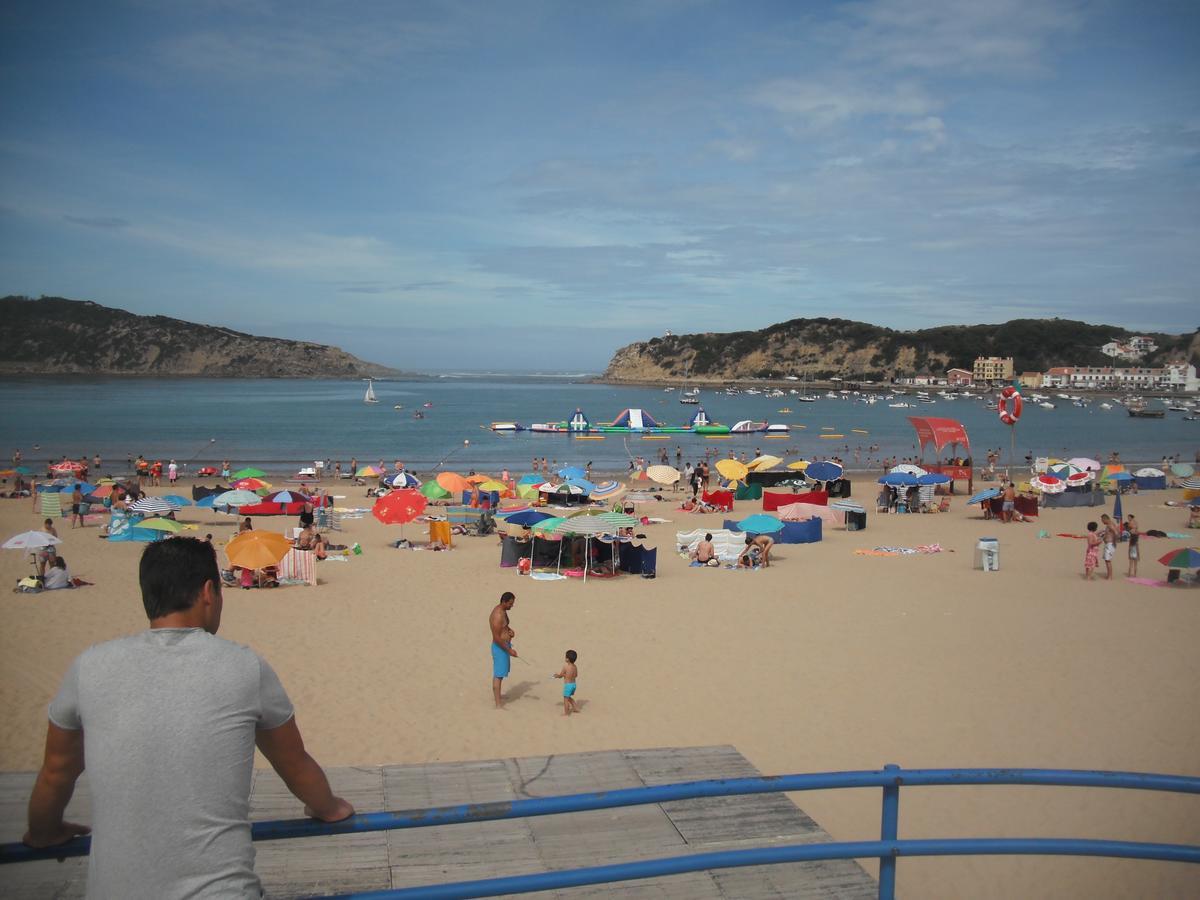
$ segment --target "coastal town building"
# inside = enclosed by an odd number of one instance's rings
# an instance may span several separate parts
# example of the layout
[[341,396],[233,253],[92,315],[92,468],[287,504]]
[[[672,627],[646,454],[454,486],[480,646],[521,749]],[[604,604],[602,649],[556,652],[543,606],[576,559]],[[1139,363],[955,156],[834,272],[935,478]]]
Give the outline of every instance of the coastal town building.
[[1200,384],[1194,364],[1174,363],[1161,367],[1055,367],[1047,371],[1042,379],[1042,388],[1072,388],[1092,390],[1134,391],[1166,390],[1188,392],[1200,391]]
[[970,387],[973,383],[973,372],[959,368],[952,368],[946,371],[946,382],[949,386],[956,387]]
[[1110,341],[1100,348],[1101,352],[1113,358],[1131,361],[1137,360],[1157,350],[1158,346],[1154,339],[1146,336],[1135,336],[1124,342],[1116,341]]
[[1014,365],[1012,357],[977,357],[974,362],[972,373],[974,382],[1011,381],[1014,375]]
[[1043,373],[1034,371],[1028,372],[1023,372],[1019,377],[1019,385],[1024,388],[1035,389],[1043,387]]

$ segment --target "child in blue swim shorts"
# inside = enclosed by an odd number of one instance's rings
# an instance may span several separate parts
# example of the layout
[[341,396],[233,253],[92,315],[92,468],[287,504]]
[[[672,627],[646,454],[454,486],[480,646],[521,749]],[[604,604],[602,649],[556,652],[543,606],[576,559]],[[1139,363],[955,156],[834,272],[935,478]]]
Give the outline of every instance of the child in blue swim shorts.
[[563,702],[564,716],[568,716],[573,712],[577,713],[581,711],[573,699],[576,688],[578,670],[576,665],[577,653],[573,650],[567,650],[565,656],[564,667],[553,677],[564,679],[563,692]]

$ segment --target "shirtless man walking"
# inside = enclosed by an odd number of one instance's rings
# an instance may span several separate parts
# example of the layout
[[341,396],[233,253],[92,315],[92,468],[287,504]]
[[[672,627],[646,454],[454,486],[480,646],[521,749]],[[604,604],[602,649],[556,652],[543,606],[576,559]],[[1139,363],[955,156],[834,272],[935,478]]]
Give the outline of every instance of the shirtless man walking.
[[493,677],[492,684],[494,701],[496,710],[502,708],[502,699],[501,692],[503,679],[509,675],[511,658],[518,655],[512,647],[512,640],[516,633],[511,627],[508,613],[515,604],[516,596],[511,592],[506,592],[501,595],[499,603],[491,611],[489,622],[492,640],[491,651],[493,666]]

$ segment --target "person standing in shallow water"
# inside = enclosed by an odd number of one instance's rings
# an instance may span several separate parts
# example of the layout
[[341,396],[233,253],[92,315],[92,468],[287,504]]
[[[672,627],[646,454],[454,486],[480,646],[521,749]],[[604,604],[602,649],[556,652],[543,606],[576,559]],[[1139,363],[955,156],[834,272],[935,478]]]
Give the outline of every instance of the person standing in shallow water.
[[489,622],[492,640],[491,651],[493,666],[493,675],[492,684],[495,709],[502,709],[502,682],[510,672],[511,658],[518,655],[512,646],[512,640],[515,636],[515,631],[511,628],[508,614],[515,604],[515,593],[505,592],[501,595],[499,603],[491,611]]

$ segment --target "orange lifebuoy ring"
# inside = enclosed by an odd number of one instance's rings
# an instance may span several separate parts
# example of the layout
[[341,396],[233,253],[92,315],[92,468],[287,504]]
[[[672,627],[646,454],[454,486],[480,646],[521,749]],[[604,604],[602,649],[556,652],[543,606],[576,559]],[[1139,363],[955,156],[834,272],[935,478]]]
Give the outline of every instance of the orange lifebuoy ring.
[[[998,415],[1003,424],[1013,426],[1019,419],[1023,410],[1023,398],[1016,388],[1009,386],[1001,391],[998,403]],[[1009,407],[1010,401],[1012,405],[1011,411]]]

